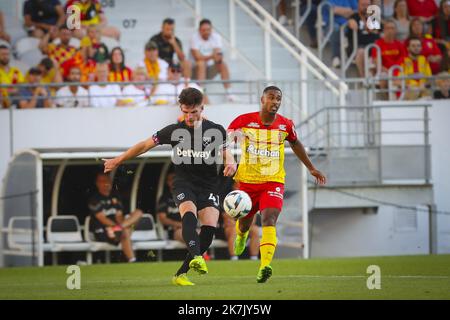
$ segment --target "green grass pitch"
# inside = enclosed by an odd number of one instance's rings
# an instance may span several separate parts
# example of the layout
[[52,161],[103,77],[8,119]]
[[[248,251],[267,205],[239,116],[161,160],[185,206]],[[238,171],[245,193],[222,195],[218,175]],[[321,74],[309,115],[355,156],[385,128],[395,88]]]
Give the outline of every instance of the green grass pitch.
[[[424,256],[378,257],[296,260],[277,259],[273,261],[274,275],[266,284],[255,283],[259,262],[253,261],[208,261],[209,274],[202,276],[190,273],[190,279],[197,284],[192,287],[176,287],[171,284],[171,277],[181,263],[178,262],[96,265],[90,266],[81,266],[81,290],[69,290],[65,287],[68,276],[66,270],[67,266],[36,268],[16,268],[0,269],[0,299],[164,299],[173,300],[196,299],[231,299],[236,300],[261,299],[450,299],[450,255],[432,255]],[[370,265],[378,265],[381,270],[381,289],[368,290],[366,283],[369,276],[366,268]]]

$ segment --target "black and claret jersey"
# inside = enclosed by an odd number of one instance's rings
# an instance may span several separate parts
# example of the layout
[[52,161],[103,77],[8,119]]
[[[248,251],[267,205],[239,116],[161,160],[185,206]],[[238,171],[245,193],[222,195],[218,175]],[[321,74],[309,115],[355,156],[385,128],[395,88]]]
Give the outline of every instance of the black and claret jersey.
[[109,196],[103,196],[97,192],[89,199],[88,206],[90,212],[91,218],[90,225],[89,227],[91,231],[102,228],[104,227],[102,223],[96,218],[96,213],[102,212],[110,219],[114,221],[118,212],[123,210],[122,201],[116,196],[111,195]]
[[194,128],[187,126],[184,121],[176,124],[172,124],[160,130],[153,135],[154,142],[161,145],[168,144],[172,146],[172,159],[175,169],[175,183],[182,180],[209,186],[216,185],[218,176],[217,165],[223,157],[222,152],[227,146],[227,135],[225,129],[220,125],[208,120],[203,119],[200,126]]

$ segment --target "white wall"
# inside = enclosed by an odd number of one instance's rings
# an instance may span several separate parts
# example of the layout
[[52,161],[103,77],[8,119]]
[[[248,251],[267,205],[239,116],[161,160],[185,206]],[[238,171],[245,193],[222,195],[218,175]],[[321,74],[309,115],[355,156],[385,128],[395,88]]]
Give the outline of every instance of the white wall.
[[[312,230],[312,239],[311,243],[312,257],[359,256],[396,255],[421,254],[429,254],[429,229],[428,214],[424,212],[404,212],[390,206],[380,206],[377,213],[363,213],[361,209],[343,209],[320,213],[316,212],[311,216]],[[412,226],[407,227],[403,219],[405,214],[412,220]],[[416,219],[414,224],[414,216]]]
[[[431,165],[431,172],[435,203],[438,211],[443,211],[450,212],[450,145],[449,141],[450,135],[450,128],[449,124],[450,116],[450,100],[434,100],[432,101],[417,101],[416,104],[429,103],[433,106],[429,110],[431,119],[430,123]],[[438,253],[450,253],[450,215],[437,213],[437,231]],[[423,112],[411,109],[406,107],[398,112],[383,110],[383,116],[387,118],[399,117],[403,116],[408,118],[423,117]],[[402,124],[400,128],[388,128],[388,124],[384,125],[383,129],[404,130],[423,130],[423,126],[419,123],[411,124]],[[392,134],[384,137],[384,143],[388,142],[394,144],[397,142]],[[411,135],[411,143],[422,143],[423,139],[418,135],[417,136]],[[376,103],[380,105],[386,104],[405,105],[410,102],[386,103]],[[405,144],[405,136],[399,136],[398,139],[402,139],[402,144]]]
[[[450,100],[440,100],[434,102],[431,111],[431,135],[430,139],[432,147],[432,177],[434,189],[435,202],[438,210],[443,211],[450,212],[450,127],[449,123],[450,119]],[[450,253],[450,215],[438,214],[437,218],[438,246],[438,253]]]

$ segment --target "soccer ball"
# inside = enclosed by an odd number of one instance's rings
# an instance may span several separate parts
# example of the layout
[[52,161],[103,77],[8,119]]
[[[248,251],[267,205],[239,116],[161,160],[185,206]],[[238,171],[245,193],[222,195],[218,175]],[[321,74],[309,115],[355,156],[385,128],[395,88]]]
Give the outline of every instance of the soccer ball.
[[252,207],[252,202],[250,196],[246,192],[239,190],[234,190],[229,193],[225,198],[223,204],[224,209],[227,214],[234,219],[239,219],[245,217],[250,211]]

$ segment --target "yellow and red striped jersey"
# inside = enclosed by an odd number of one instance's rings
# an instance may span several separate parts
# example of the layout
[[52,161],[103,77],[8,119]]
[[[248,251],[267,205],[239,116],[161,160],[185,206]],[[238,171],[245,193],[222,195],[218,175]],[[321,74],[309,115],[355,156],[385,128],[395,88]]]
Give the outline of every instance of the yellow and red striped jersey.
[[255,183],[274,182],[285,183],[284,157],[284,144],[285,140],[292,142],[296,141],[297,136],[293,122],[289,119],[277,114],[274,122],[270,125],[263,125],[258,111],[239,116],[227,127],[232,138],[234,133],[239,132],[239,136],[242,152],[238,169],[234,179],[246,183]]
[[132,72],[130,68],[126,67],[123,70],[119,71],[113,71],[112,68],[110,70],[108,80],[111,82],[128,82],[132,80]]

